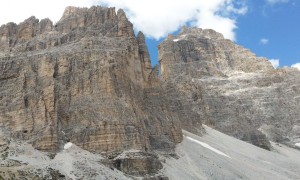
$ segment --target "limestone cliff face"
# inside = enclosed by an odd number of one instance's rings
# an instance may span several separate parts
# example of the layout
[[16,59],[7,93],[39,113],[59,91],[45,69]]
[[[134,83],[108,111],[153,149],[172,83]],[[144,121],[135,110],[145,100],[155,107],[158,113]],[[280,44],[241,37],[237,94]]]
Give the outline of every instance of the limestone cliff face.
[[[106,178],[125,179],[124,174],[113,176],[108,175],[116,173],[113,167],[133,177],[146,177],[150,179],[160,179],[167,178],[159,173],[162,167],[160,159],[155,153],[174,155],[174,146],[182,141],[182,129],[199,134],[203,134],[202,122],[231,135],[266,149],[271,149],[269,140],[291,144],[300,141],[300,90],[300,71],[287,68],[275,70],[266,59],[257,57],[249,51],[231,42],[215,31],[192,28],[185,28],[177,37],[169,36],[159,47],[159,65],[152,68],[149,54],[143,33],[134,34],[132,24],[128,20],[123,10],[116,12],[114,8],[97,7],[85,8],[67,7],[60,21],[54,24],[48,19],[39,20],[32,16],[20,24],[10,23],[0,26],[0,178],[11,179],[37,176],[36,179],[59,179],[74,178],[105,179],[102,173],[107,174]],[[66,166],[72,166],[74,170],[61,171],[61,163],[64,155],[74,159],[78,154],[79,160],[75,160]],[[74,147],[69,150],[62,150],[67,141]],[[41,160],[44,164],[37,163],[22,157],[28,157]],[[109,167],[105,169],[103,164]]]
[[[1,26],[0,31],[0,85],[0,127],[2,132],[8,132],[7,138],[23,140],[32,144],[36,149],[55,152],[62,148],[65,143],[69,141],[86,150],[113,156],[127,149],[149,150],[158,149],[166,150],[171,149],[182,140],[181,128],[178,115],[173,115],[168,103],[176,105],[176,100],[166,96],[162,88],[157,85],[158,79],[156,69],[152,70],[148,51],[145,42],[144,36],[141,32],[135,37],[132,26],[126,17],[124,11],[120,10],[116,13],[114,8],[95,7],[87,8],[67,7],[60,21],[55,25],[48,19],[40,21],[33,16],[18,25],[11,23]],[[155,93],[150,89],[156,89]]]
[[[271,149],[270,144],[268,140],[287,143],[293,146],[299,139],[299,133],[298,133],[300,122],[300,101],[299,97],[300,81],[300,72],[295,69],[286,68],[275,70],[267,59],[257,57],[248,50],[231,42],[230,40],[224,39],[222,35],[212,30],[205,30],[194,28],[183,28],[182,32],[176,37],[170,36],[159,46],[159,58],[161,69],[161,76],[165,81],[173,83],[185,99],[190,102],[192,111],[199,113],[199,120],[221,131],[266,149]],[[192,126],[187,126],[183,128],[189,129]],[[187,125],[190,121],[182,123]]]

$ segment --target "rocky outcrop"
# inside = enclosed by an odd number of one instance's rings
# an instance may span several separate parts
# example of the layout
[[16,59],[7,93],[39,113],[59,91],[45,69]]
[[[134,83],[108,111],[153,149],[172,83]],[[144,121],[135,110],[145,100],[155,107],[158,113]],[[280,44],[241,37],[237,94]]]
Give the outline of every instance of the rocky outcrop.
[[130,175],[137,176],[155,175],[157,172],[163,168],[163,166],[156,155],[143,152],[124,152],[114,159],[114,165],[117,169]]
[[[266,149],[271,149],[269,140],[287,143],[293,143],[300,140],[299,131],[300,124],[299,115],[300,91],[299,72],[295,69],[284,69],[274,70],[269,62],[263,58],[258,58],[252,53],[226,39],[220,34],[212,30],[205,30],[193,28],[185,28],[177,37],[169,36],[159,47],[159,56],[160,66],[152,67],[143,32],[135,35],[132,26],[122,9],[116,13],[114,8],[98,7],[85,8],[67,7],[60,21],[54,24],[48,19],[40,20],[32,17],[19,24],[9,23],[0,27],[0,177],[15,179],[27,177],[34,179],[61,179],[86,177],[90,179],[127,179],[119,170],[129,177],[144,177],[150,179],[168,179],[161,172],[163,166],[159,154],[174,155],[174,146],[182,141],[182,128],[199,135],[204,133],[202,125],[204,123],[233,136]],[[69,151],[65,144],[73,146]],[[65,156],[73,161],[65,161]]]
[[[0,128],[1,136],[13,142],[27,142],[38,150],[55,153],[61,151],[66,142],[70,142],[88,151],[102,154],[111,160],[124,151],[134,149],[149,155],[155,150],[170,152],[174,150],[175,144],[182,141],[182,135],[180,123],[181,112],[174,110],[181,108],[175,92],[170,96],[164,91],[165,87],[161,87],[156,68],[152,69],[149,54],[142,31],[135,37],[132,26],[122,9],[116,13],[114,8],[95,7],[87,8],[67,7],[60,21],[54,25],[47,19],[39,21],[34,16],[19,24],[9,23],[1,27],[0,32],[1,45],[0,50]],[[158,171],[145,155],[145,158],[126,161],[129,168],[138,169],[136,175],[144,175]],[[3,156],[11,150],[0,151]],[[122,163],[121,170],[127,171],[123,162]],[[48,170],[46,174],[50,174],[56,173]],[[5,175],[10,178],[12,172]],[[2,143],[1,148],[8,147]]]
[[0,161],[0,179],[58,179],[58,180],[75,179],[130,179],[123,173],[112,167],[108,167],[104,165],[105,158],[98,154],[94,154],[88,151],[82,149],[71,143],[66,144],[65,149],[56,154],[51,154],[46,152],[42,152],[35,149],[29,144],[23,141],[22,143],[13,142],[9,145],[9,149],[8,154],[6,159]]
[[[32,16],[23,22],[18,25],[14,23],[9,23],[0,27],[0,47],[1,53],[8,55],[12,52],[12,48],[19,44],[26,44],[27,41],[32,39],[32,38],[47,32],[51,31],[53,27],[53,25],[52,21],[48,19],[44,19],[40,21],[33,16]],[[29,50],[31,49],[26,49]]]
[[[177,36],[169,36],[159,47],[159,60],[161,68],[161,75],[165,82],[169,82],[174,84],[181,94],[191,105],[191,109],[199,115],[198,120],[225,133],[266,149],[271,149],[269,140],[285,143],[292,145],[299,140],[299,134],[295,133],[300,122],[299,105],[300,72],[295,69],[284,68],[275,70],[267,59],[257,57],[248,50],[231,42],[230,40],[224,39],[222,35],[212,30],[205,30],[194,28],[183,28],[182,32]],[[192,126],[188,125],[185,129],[189,130]],[[189,124],[189,121],[183,121],[183,124]]]
[[[149,151],[157,149],[164,150],[172,149],[182,140],[181,129],[178,116],[172,114],[167,102],[173,103],[172,97],[166,96],[162,88],[158,89],[154,93],[150,90],[155,88],[152,84],[158,81],[156,70],[152,69],[144,35],[140,32],[136,38],[132,26],[126,17],[124,11],[120,10],[116,13],[114,8],[95,7],[87,8],[67,7],[60,21],[54,25],[47,19],[40,21],[33,16],[18,25],[11,23],[2,26],[0,30],[1,48],[1,79],[0,122],[1,131],[9,132],[8,137],[29,142],[38,150],[55,152],[61,149],[64,144],[69,141],[84,149],[113,157],[128,149],[135,149],[145,151]],[[155,104],[150,107],[148,103]]]

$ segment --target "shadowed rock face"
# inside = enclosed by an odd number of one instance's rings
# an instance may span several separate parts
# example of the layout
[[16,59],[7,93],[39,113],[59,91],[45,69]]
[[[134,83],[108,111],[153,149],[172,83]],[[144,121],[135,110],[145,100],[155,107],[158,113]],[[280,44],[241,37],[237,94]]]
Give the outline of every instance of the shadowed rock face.
[[[258,58],[248,50],[231,42],[230,40],[224,39],[222,35],[212,30],[205,30],[193,28],[183,28],[182,32],[176,37],[170,36],[159,46],[159,58],[161,69],[161,76],[167,82],[172,82],[185,99],[190,102],[192,110],[200,116],[199,120],[223,132],[263,148],[268,149],[272,148],[268,140],[293,144],[299,140],[299,133],[295,133],[300,123],[300,95],[300,72],[295,69],[286,68],[274,70],[270,62],[263,58]],[[182,126],[189,130],[190,126]],[[190,122],[185,122],[182,124],[187,124]]]
[[181,142],[182,138],[179,116],[169,106],[173,103],[175,107],[180,106],[175,98],[169,97],[164,93],[164,87],[160,85],[157,75],[157,69],[152,70],[148,51],[145,42],[144,35],[140,32],[136,38],[131,24],[127,19],[123,10],[120,10],[116,13],[114,8],[95,7],[87,8],[67,7],[60,21],[55,25],[48,19],[40,21],[33,16],[18,25],[11,23],[1,26],[0,31],[0,127],[2,132],[8,132],[7,136],[14,139],[25,140],[40,150],[57,152],[65,143],[69,141],[86,150],[113,156],[127,149],[149,150],[158,149],[166,150],[173,149],[176,143]]

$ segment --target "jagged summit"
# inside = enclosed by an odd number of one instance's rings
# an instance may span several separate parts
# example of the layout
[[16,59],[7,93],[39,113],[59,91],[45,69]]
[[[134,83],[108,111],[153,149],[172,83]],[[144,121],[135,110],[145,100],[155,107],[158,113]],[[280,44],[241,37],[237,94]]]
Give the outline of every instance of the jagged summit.
[[[97,7],[83,8],[67,7],[60,21],[54,25],[49,19],[39,21],[34,16],[19,24],[10,23],[1,27],[0,33],[0,146],[6,147],[0,150],[0,154],[14,151],[12,144],[16,142],[26,142],[37,150],[55,154],[62,151],[65,144],[69,142],[88,151],[101,154],[107,158],[106,162],[107,166],[116,167],[130,175],[145,176],[150,173],[155,175],[163,166],[153,151],[160,151],[170,153],[174,152],[175,145],[183,140],[179,118],[196,116],[181,104],[176,90],[160,84],[156,69],[152,69],[149,55],[144,36],[141,32],[135,37],[132,25],[128,20],[124,12],[120,10],[116,13],[114,8]],[[0,156],[2,165],[6,169],[0,168],[0,177],[20,177],[27,169],[36,170],[27,164],[21,166],[18,172],[14,171],[15,166],[10,166],[13,160],[6,156]],[[115,158],[124,151],[135,149],[140,152],[133,155],[128,158],[119,159]],[[47,177],[52,171],[44,169]],[[133,162],[128,164],[128,159]]]
[[222,37],[222,35],[212,30],[204,30],[196,28],[187,28],[185,27],[178,36],[170,36],[159,45],[159,60],[161,68],[161,77],[166,81],[170,81],[175,83],[177,87],[192,105],[191,109],[199,115],[199,119],[221,131],[266,149],[271,149],[269,140],[286,143],[292,146],[299,141],[299,133],[295,133],[299,129],[300,121],[299,106],[300,72],[295,69],[291,68],[274,69],[268,59],[256,57],[256,55],[248,50]]
[[[209,29],[205,29],[194,27],[183,26],[181,29],[180,33],[179,31],[178,37],[170,35],[171,39],[176,41],[182,39],[184,39],[186,35],[193,36],[193,35],[196,36],[201,37],[209,39],[224,39],[224,36],[220,33],[216,32],[215,30]],[[167,39],[169,39],[168,37]]]
[[[40,49],[46,49],[54,46],[58,46],[67,42],[82,39],[81,35],[88,36],[93,36],[97,35],[111,37],[135,37],[134,34],[132,23],[128,21],[124,11],[120,9],[116,14],[115,8],[111,8],[96,6],[89,8],[67,7],[61,19],[54,25],[50,19],[44,19],[40,21],[33,16],[27,19],[23,22],[19,24],[11,23],[1,26],[0,31],[1,40],[0,41],[0,49],[2,52],[17,51],[28,51]],[[29,44],[39,44],[39,47],[29,47]]]
[[[256,55],[250,51],[242,47],[223,37],[223,35],[210,29],[204,29],[189,27],[183,27],[180,33],[176,36],[170,36],[159,45],[160,54],[158,55],[162,70],[162,75],[165,79],[169,76],[173,77],[174,73],[176,73],[171,71],[180,71],[187,74],[188,74],[192,77],[199,78],[202,76],[224,76],[229,74],[233,71],[253,72],[260,71],[265,71],[265,72],[274,70],[270,62],[265,58],[256,57]],[[189,70],[177,64],[181,64],[184,63],[184,66],[189,66]],[[168,68],[169,71],[165,71],[166,66],[172,66],[172,68]]]
[[[135,36],[132,23],[128,21],[124,11],[120,10],[116,13],[115,8],[95,6],[88,8],[67,7],[61,19],[55,25],[48,19],[38,20],[33,16],[19,24],[11,23],[1,26],[0,33],[0,179],[20,179],[37,177],[37,179],[100,178],[137,178],[166,179],[164,158],[181,157],[176,155],[175,146],[183,141],[182,129],[198,135],[205,134],[203,123],[227,134],[272,151],[270,140],[292,146],[300,141],[299,129],[300,125],[299,115],[300,92],[299,71],[288,69],[275,70],[266,59],[257,57],[249,51],[226,39],[220,34],[212,30],[204,30],[196,28],[184,28],[178,36],[170,36],[159,45],[159,66],[152,68],[144,34],[140,32]],[[77,153],[82,162],[75,160],[72,152]],[[63,160],[64,155],[71,158],[72,162]],[[160,67],[161,76],[157,76]],[[43,165],[37,163],[40,158]]]

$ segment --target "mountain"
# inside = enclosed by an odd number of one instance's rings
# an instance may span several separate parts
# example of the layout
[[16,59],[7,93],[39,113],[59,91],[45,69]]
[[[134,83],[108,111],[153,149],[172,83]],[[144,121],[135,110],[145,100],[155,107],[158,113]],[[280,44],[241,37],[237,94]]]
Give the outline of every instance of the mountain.
[[211,126],[220,131],[268,150],[272,149],[270,141],[278,142],[293,146],[300,140],[300,105],[300,72],[295,68],[290,68],[274,69],[271,64],[267,59],[257,57],[250,51],[226,39],[220,34],[212,30],[205,30],[194,28],[183,28],[182,32],[177,37],[169,36],[159,47],[159,59],[161,67],[161,74],[163,81],[171,81],[176,87],[186,98],[192,106],[192,110],[198,114],[200,121]]
[[134,34],[133,26],[128,20],[124,11],[119,9],[94,6],[90,8],[67,7],[61,19],[54,25],[49,19],[39,20],[32,16],[19,24],[9,23],[0,27],[0,175],[0,179],[113,179],[139,178],[152,179],[168,179],[169,175],[166,170],[169,158],[182,159],[178,155],[178,148],[186,143],[181,129],[202,137],[208,132],[204,124],[222,132],[268,150],[275,151],[273,142],[282,143],[295,148],[300,139],[299,105],[300,101],[300,71],[288,68],[275,70],[266,59],[256,57],[253,53],[227,40],[220,34],[212,30],[205,30],[194,28],[183,28],[182,32],[176,37],[170,35],[159,47],[159,65],[152,67],[148,50],[143,33]]

